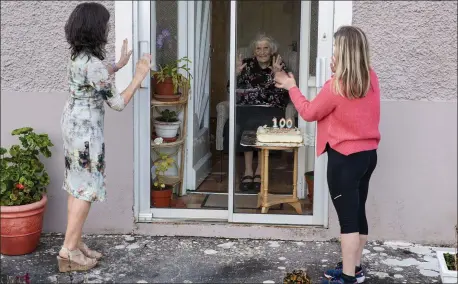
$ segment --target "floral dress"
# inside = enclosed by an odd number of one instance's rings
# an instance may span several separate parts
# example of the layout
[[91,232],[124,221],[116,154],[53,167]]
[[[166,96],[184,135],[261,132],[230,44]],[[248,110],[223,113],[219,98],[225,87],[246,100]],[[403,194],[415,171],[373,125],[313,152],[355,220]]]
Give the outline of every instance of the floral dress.
[[65,175],[63,189],[76,198],[90,202],[99,201],[104,201],[106,197],[105,182],[105,154],[104,131],[104,101],[113,109],[120,111],[124,109],[125,105],[123,97],[117,92],[114,86],[110,83],[108,71],[101,61],[93,56],[82,54],[69,63],[68,76],[70,94],[64,108],[61,120],[61,124],[65,161]]

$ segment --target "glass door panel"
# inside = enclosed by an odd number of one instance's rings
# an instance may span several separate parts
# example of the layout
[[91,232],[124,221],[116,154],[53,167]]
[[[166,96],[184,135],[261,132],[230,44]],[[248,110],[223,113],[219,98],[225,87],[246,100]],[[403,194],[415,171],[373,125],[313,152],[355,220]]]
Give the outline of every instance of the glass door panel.
[[[208,167],[211,167],[208,126],[209,118],[209,94],[210,36],[211,6],[209,1],[133,1],[134,24],[133,29],[135,61],[143,53],[148,52],[152,53],[152,71],[158,71],[162,67],[175,65],[179,59],[186,57],[189,61],[181,60],[179,65],[188,68],[192,77],[187,104],[180,105],[175,102],[166,102],[158,99],[158,85],[152,74],[151,79],[144,82],[140,91],[145,94],[135,96],[135,154],[138,159],[136,166],[136,204],[138,204],[138,221],[149,221],[155,218],[187,218],[191,219],[228,220],[227,200],[217,200],[219,207],[205,206],[210,204],[205,195],[197,191],[202,178],[209,174]],[[164,184],[173,186],[173,194],[168,205],[162,207],[152,201],[153,192],[160,194],[162,190],[152,189],[157,176],[152,166],[164,157],[173,159],[172,166],[162,173]],[[180,124],[176,137],[166,137],[158,133],[155,120],[166,110],[175,111]],[[155,143],[154,140],[159,137],[163,138],[161,142]],[[202,147],[195,147],[197,142],[201,141]],[[187,159],[182,158],[187,148]],[[201,165],[198,161],[203,160],[207,161]]]
[[[312,99],[317,93],[315,77],[322,79],[327,77],[320,72],[326,67],[321,62],[330,55],[326,53],[330,45],[332,51],[332,38],[333,2],[301,1],[231,1],[231,63],[230,102],[231,132],[230,177],[233,183],[230,189],[230,221],[285,224],[323,224],[325,182],[322,178],[325,170],[324,164],[315,165],[315,123],[306,123],[297,114],[295,107],[290,101],[288,92],[275,87],[273,75],[277,59],[286,71],[293,73],[302,92],[308,99]],[[290,126],[299,128],[304,137],[304,146],[295,149],[279,144],[267,144],[263,146],[257,142],[256,131],[259,126],[272,127],[275,122],[281,128],[288,119]],[[317,39],[321,33],[330,35],[319,43]],[[318,55],[320,64],[317,69],[315,59]]]

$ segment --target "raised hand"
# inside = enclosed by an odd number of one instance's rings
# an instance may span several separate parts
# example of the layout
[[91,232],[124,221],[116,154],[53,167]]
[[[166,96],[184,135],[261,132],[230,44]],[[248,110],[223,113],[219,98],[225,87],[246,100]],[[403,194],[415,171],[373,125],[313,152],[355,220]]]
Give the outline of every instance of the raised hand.
[[278,88],[281,88],[289,91],[292,88],[296,86],[296,82],[294,78],[294,76],[291,72],[287,74],[286,72],[282,71],[275,73],[275,80],[276,84],[274,85]]
[[134,77],[141,81],[150,73],[150,69],[151,55],[149,54],[144,54],[139,60],[136,65],[136,69]]
[[124,39],[123,44],[121,50],[121,54],[120,59],[116,65],[120,69],[126,65],[129,62],[131,54],[132,54],[132,50],[128,51],[128,40],[126,39]]
[[243,63],[243,59],[241,54],[239,54],[237,58],[236,65],[236,73],[239,74],[240,74],[245,67],[246,65],[246,63]]
[[282,59],[280,55],[277,55],[277,56],[273,58],[272,70],[274,73],[282,71],[283,69],[282,63]]

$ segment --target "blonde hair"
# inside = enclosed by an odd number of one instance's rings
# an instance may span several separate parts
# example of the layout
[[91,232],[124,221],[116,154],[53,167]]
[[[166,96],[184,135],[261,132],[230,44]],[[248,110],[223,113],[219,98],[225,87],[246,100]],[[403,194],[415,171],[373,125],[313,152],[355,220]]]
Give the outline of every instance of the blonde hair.
[[271,54],[273,54],[277,53],[278,49],[278,45],[277,44],[273,38],[263,33],[259,33],[251,43],[250,45],[252,53],[255,54],[257,44],[262,41],[266,41],[269,45],[271,52]]
[[355,99],[365,97],[370,87],[370,69],[369,46],[365,33],[360,28],[352,26],[343,26],[338,29],[334,35],[335,45],[335,49],[334,53],[335,59],[335,70],[334,79],[332,83],[332,87],[335,93],[340,95],[349,99]]

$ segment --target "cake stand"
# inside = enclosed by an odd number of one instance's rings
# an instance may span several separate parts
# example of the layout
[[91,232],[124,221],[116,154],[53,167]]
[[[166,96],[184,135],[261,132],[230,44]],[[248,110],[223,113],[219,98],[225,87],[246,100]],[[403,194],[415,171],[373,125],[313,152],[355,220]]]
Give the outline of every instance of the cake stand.
[[[256,132],[252,131],[246,131],[242,134],[242,138],[240,143],[242,146],[253,147],[261,150],[261,189],[258,195],[258,199],[257,208],[262,208],[260,213],[267,213],[270,207],[279,204],[289,204],[295,209],[298,214],[302,214],[302,209],[301,204],[297,196],[298,159],[298,149],[304,145],[301,143],[259,143],[256,139]],[[294,159],[293,178],[293,192],[291,196],[280,196],[268,193],[269,179],[269,150],[279,150],[284,151],[289,150],[293,150]]]

